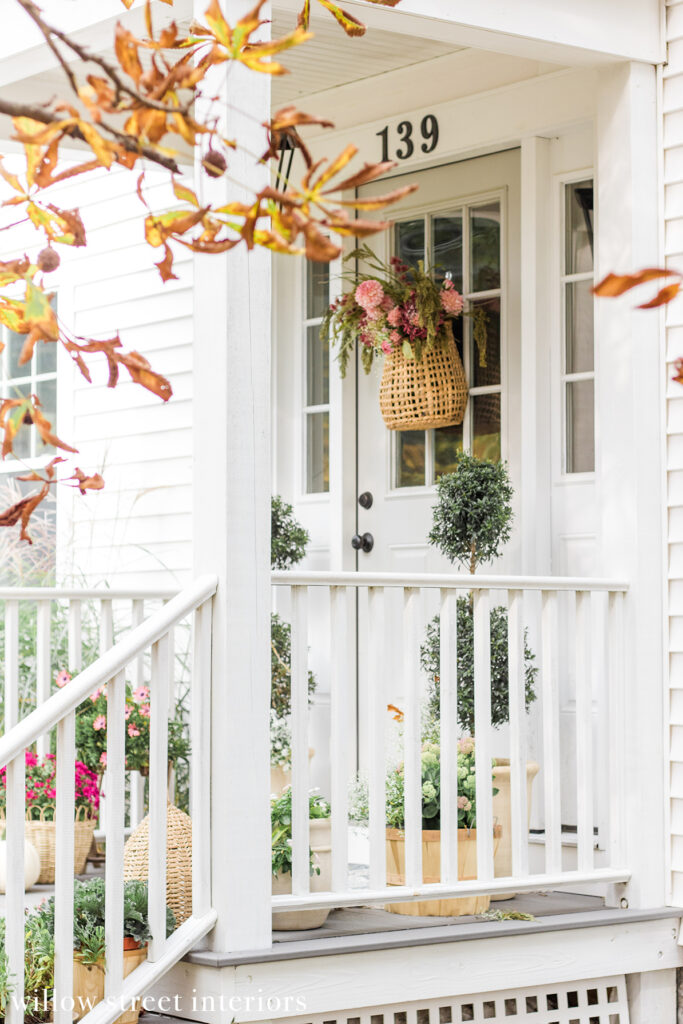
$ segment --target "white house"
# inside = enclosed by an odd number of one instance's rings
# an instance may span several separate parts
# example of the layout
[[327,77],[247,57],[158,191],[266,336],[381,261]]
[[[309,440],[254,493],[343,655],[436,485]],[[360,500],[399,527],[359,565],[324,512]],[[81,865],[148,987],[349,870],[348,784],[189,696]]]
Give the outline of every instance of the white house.
[[[175,397],[166,406],[127,383],[114,392],[79,380],[69,364],[31,364],[32,382],[56,412],[59,434],[76,440],[83,466],[103,468],[108,487],[96,496],[60,495],[57,510],[58,591],[4,590],[6,724],[0,759],[8,769],[7,952],[21,974],[23,751],[57,725],[61,766],[73,759],[73,711],[81,699],[109,680],[110,733],[107,778],[108,995],[148,995],[170,1015],[213,1024],[225,1020],[325,1024],[443,1024],[518,1019],[537,1024],[675,1024],[683,889],[683,390],[670,379],[683,347],[681,300],[659,312],[635,311],[633,299],[595,300],[590,287],[607,273],[668,263],[683,270],[683,2],[655,0],[496,3],[492,0],[404,0],[394,9],[345,0],[369,27],[364,39],[348,40],[322,8],[313,12],[314,39],[284,60],[293,73],[274,82],[219,82],[228,118],[259,147],[259,122],[290,102],[335,121],[335,129],[311,134],[313,152],[329,154],[353,140],[363,160],[396,159],[390,185],[414,181],[420,188],[392,211],[394,227],[371,243],[382,257],[398,254],[444,263],[471,306],[487,305],[489,348],[485,374],[466,326],[461,345],[470,394],[463,427],[401,433],[386,430],[378,408],[379,369],[367,376],[356,366],[343,382],[317,331],[326,305],[339,293],[341,268],[238,250],[219,257],[177,256],[177,280],[162,286],[141,233],[138,202],[122,172],[64,184],[63,195],[82,209],[91,244],[64,261],[56,277],[59,311],[82,335],[115,331],[171,378]],[[167,739],[163,725],[153,726],[150,789],[153,933],[149,960],[123,983],[118,945],[124,815],[123,694],[126,678],[150,679],[157,723],[166,720],[174,629],[194,622],[192,697],[193,915],[168,941],[163,929]],[[419,648],[426,623],[437,610],[450,623],[458,592],[474,591],[478,845],[476,878],[458,878],[455,818],[443,810],[441,881],[423,881],[420,836]],[[473,578],[459,574],[426,543],[436,483],[459,447],[508,462],[515,493],[515,527],[503,560]],[[269,769],[269,613],[275,607],[292,623],[293,737],[293,894],[271,896]],[[388,702],[405,709],[407,882],[395,893],[386,884],[384,809],[385,749],[394,734]],[[7,0],[7,31],[0,39],[0,96],[39,97],[62,72]],[[69,602],[70,669],[81,669],[80,607],[101,599],[101,657],[50,698],[50,602]],[[514,893],[533,920],[404,918],[382,910],[391,901]],[[59,789],[57,991],[67,995],[71,984],[71,792]],[[496,733],[490,726],[488,615],[492,603],[507,605],[510,625],[510,726]],[[117,18],[137,25],[142,5],[125,12],[118,0],[52,0],[48,6],[91,47],[107,50]],[[270,493],[282,494],[311,533],[307,558],[295,572],[269,574]],[[36,602],[38,711],[17,723],[16,621],[20,602]],[[332,800],[332,874],[329,891],[310,892],[308,790],[313,784]],[[510,758],[512,802],[507,871],[494,871],[494,811],[486,767],[492,757]],[[370,828],[349,830],[347,785],[358,766],[369,780]],[[271,911],[334,909],[324,928],[273,934]],[[525,627],[538,664],[537,701],[524,715],[522,640]],[[456,637],[443,629],[441,693],[453,700]],[[274,35],[294,25],[300,0],[271,0]],[[164,176],[148,173],[149,200],[159,208],[174,201]],[[157,2],[156,18],[192,19],[192,0],[176,0],[173,11]],[[442,732],[442,778],[456,766],[456,736]],[[18,383],[9,345],[0,365],[4,388]],[[117,1006],[99,1004],[87,1022],[112,1024]],[[532,792],[524,784],[527,759],[541,765]],[[235,191],[221,180],[203,185],[209,198]],[[248,7],[247,0],[224,0],[229,21]],[[306,700],[309,666],[319,681],[311,709]],[[476,237],[494,238],[484,258]],[[387,191],[386,178],[363,191]]]

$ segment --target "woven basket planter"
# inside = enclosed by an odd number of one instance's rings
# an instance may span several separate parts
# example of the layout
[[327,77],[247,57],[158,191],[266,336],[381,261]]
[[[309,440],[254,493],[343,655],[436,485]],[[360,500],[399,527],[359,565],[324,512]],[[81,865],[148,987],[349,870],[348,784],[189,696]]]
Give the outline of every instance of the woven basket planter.
[[[169,802],[167,812],[167,903],[173,911],[178,927],[192,915],[192,821],[187,815]],[[126,842],[124,849],[124,880],[140,880],[147,881],[149,876],[149,817],[147,815]]]
[[468,396],[468,384],[449,320],[446,325],[442,336],[431,350],[423,351],[422,360],[406,359],[399,350],[386,355],[380,387],[380,409],[386,426],[392,430],[428,429],[459,424],[463,422]]
[[[44,809],[40,810],[40,820],[32,820],[28,816],[32,811],[28,808],[25,826],[25,837],[36,848],[40,861],[40,874],[38,878],[38,884],[52,884],[55,880],[56,843],[56,821],[44,820]],[[92,843],[96,822],[94,818],[88,818],[86,808],[78,808],[74,825],[74,873],[80,874],[84,873],[87,857]]]

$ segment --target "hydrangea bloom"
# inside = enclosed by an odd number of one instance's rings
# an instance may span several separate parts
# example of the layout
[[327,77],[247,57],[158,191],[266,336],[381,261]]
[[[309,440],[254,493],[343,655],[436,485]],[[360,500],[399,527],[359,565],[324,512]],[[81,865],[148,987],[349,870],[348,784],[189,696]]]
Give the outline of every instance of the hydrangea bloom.
[[456,316],[462,312],[463,308],[463,298],[461,294],[453,288],[449,289],[444,288],[441,293],[441,304],[443,308],[449,315]]
[[356,289],[355,294],[355,301],[367,312],[380,306],[385,296],[382,286],[379,282],[373,279],[369,279],[360,283]]

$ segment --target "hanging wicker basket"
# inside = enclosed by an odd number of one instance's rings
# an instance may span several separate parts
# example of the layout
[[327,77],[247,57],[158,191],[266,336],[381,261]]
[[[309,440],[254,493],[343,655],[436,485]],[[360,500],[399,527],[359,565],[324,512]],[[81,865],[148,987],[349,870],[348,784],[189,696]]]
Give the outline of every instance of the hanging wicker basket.
[[[28,807],[25,825],[25,837],[36,849],[40,862],[39,884],[52,884],[55,880],[56,846],[56,821],[44,819],[44,808]],[[96,823],[94,818],[89,817],[85,807],[77,808],[74,824],[74,873],[78,875],[84,872],[88,853],[91,846]],[[40,813],[38,820],[32,817],[36,812]],[[0,833],[4,825],[4,820],[0,824]]]
[[[192,915],[192,822],[188,815],[169,803],[167,813],[167,902],[173,911],[178,927]],[[147,881],[149,876],[149,816],[146,816],[126,842],[124,849],[124,880],[140,880]]]
[[451,324],[448,320],[441,338],[430,351],[424,351],[420,361],[405,358],[399,350],[386,355],[380,387],[380,409],[386,426],[392,430],[428,429],[462,424],[468,397],[468,386],[462,362],[455,343]]

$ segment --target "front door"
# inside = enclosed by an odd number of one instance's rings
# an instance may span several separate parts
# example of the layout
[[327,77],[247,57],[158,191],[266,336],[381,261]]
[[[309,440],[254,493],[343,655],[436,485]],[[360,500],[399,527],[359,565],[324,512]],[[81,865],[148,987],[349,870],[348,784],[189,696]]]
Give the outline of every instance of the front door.
[[[463,447],[482,458],[507,459],[514,482],[519,481],[519,369],[520,219],[519,150],[508,151],[451,164],[410,176],[420,188],[399,207],[394,229],[371,243],[378,256],[387,260],[394,254],[410,265],[422,259],[442,277],[449,271],[456,287],[466,298],[466,308],[481,307],[487,314],[487,341],[485,358],[481,358],[473,339],[471,317],[455,320],[455,333],[471,391],[463,425],[424,431],[397,432],[386,429],[380,413],[378,395],[382,366],[378,360],[367,377],[359,364],[357,387],[357,494],[372,494],[370,507],[357,506],[358,535],[371,534],[374,542],[371,552],[359,551],[357,565],[360,571],[426,572],[447,571],[450,566],[427,542],[437,477],[452,470],[455,453]],[[509,548],[500,571],[517,569],[514,551]],[[387,187],[385,182],[360,189],[361,197],[383,192]]]

